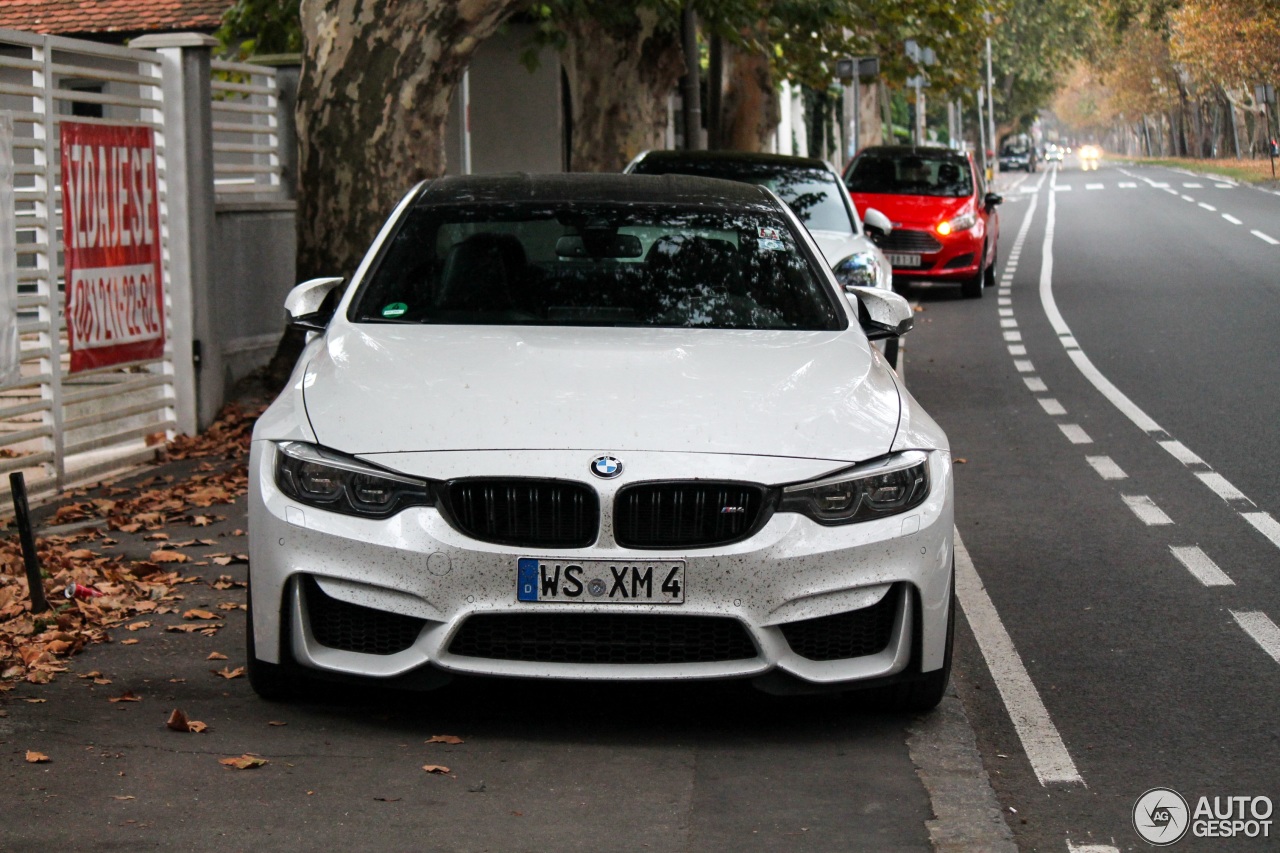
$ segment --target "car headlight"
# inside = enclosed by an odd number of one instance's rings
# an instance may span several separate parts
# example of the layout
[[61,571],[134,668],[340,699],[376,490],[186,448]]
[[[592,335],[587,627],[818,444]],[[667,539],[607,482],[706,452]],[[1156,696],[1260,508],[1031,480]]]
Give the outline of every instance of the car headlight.
[[866,287],[877,287],[879,282],[881,273],[880,263],[873,254],[866,252],[856,252],[842,260],[833,267],[833,271],[838,281],[845,287],[855,286]]
[[972,212],[966,212],[955,218],[939,223],[936,227],[937,232],[941,235],[946,235],[967,230],[975,226],[977,222],[976,214]]
[[400,475],[316,446],[300,442],[288,442],[277,445],[275,476],[276,484],[284,494],[301,503],[343,514],[382,518],[386,518],[410,506],[429,506],[435,503],[430,481]]
[[784,487],[778,512],[800,512],[820,524],[831,526],[870,520],[905,512],[923,503],[929,492],[928,457],[924,451],[907,451],[857,466],[834,476],[817,481]]

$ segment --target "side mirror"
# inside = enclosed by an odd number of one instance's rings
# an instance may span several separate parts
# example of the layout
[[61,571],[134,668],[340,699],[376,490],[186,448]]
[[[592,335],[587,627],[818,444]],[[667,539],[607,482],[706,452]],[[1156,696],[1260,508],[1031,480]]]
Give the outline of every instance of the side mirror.
[[886,237],[892,232],[893,227],[892,223],[887,216],[877,209],[868,207],[862,216],[864,227],[870,231],[877,232],[880,238]]
[[854,286],[845,288],[847,296],[852,300],[856,300],[860,325],[870,341],[900,337],[910,331],[914,324],[914,311],[905,298],[894,292],[876,288]]
[[988,191],[984,198],[984,207],[989,211],[993,209],[1004,201],[1003,196]]
[[294,287],[285,299],[284,306],[291,326],[311,331],[323,331],[332,315],[333,309],[332,304],[326,309],[326,301],[333,291],[344,283],[344,279],[339,277],[327,277],[308,280]]

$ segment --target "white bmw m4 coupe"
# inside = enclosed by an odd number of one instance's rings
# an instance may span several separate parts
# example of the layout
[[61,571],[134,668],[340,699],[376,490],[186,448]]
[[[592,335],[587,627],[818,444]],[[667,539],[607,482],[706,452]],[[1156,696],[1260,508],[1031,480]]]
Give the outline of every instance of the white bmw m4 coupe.
[[442,178],[415,187],[394,211],[351,280],[317,279],[294,288],[285,310],[311,337],[287,387],[256,425],[251,453],[249,675],[263,697],[283,700],[327,679],[430,688],[458,673],[517,678],[637,680],[748,679],[771,693],[877,688],[891,707],[921,711],[939,703],[949,678],[953,619],[953,487],[948,440],[869,343],[909,331],[913,312],[900,296],[881,288],[842,287],[804,226],[776,194],[763,187],[704,178],[569,174]]

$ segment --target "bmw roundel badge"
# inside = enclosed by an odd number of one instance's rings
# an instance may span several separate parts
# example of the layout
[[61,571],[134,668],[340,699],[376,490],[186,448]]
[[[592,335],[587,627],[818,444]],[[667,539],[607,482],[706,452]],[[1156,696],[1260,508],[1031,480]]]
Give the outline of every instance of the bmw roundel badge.
[[621,474],[623,466],[621,460],[611,455],[602,455],[594,458],[590,465],[590,469],[593,474],[604,479],[610,479],[615,478]]

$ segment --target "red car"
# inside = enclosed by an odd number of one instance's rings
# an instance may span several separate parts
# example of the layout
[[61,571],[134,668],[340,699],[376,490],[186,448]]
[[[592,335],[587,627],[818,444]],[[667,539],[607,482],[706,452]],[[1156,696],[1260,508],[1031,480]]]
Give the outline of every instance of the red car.
[[996,208],[1004,199],[988,190],[971,154],[939,147],[911,146],[879,146],[863,149],[847,166],[842,178],[861,216],[869,206],[880,210],[892,221],[893,231],[877,241],[893,267],[895,287],[910,281],[951,282],[960,284],[966,297],[981,297],[984,286],[994,285],[999,225]]

